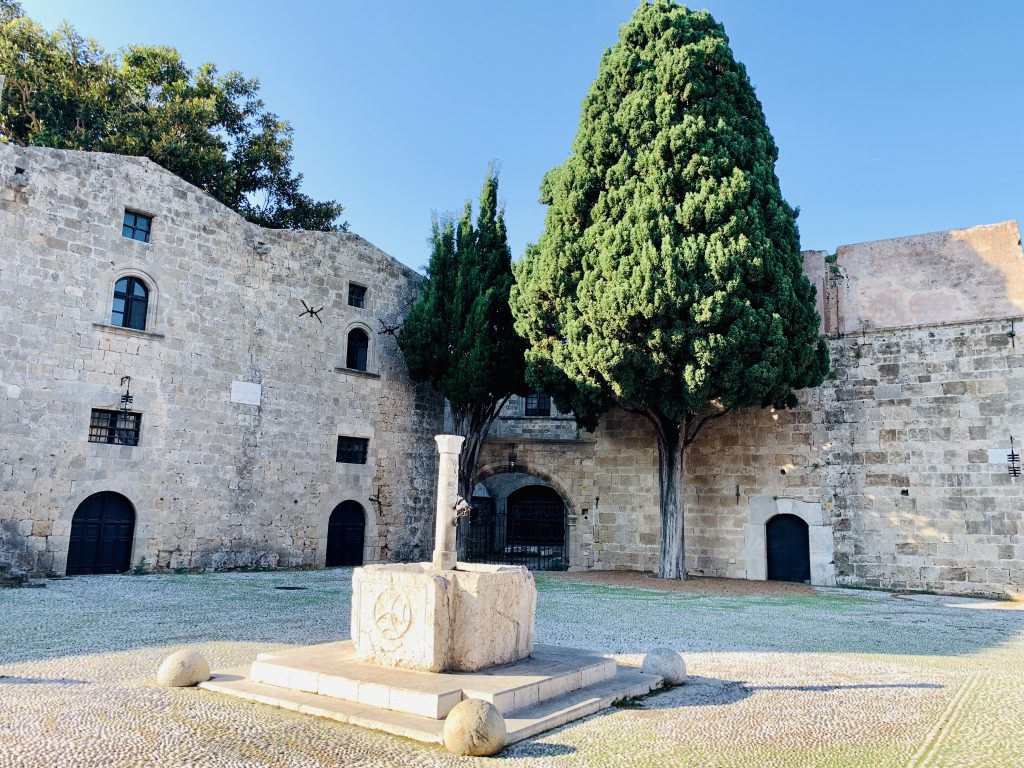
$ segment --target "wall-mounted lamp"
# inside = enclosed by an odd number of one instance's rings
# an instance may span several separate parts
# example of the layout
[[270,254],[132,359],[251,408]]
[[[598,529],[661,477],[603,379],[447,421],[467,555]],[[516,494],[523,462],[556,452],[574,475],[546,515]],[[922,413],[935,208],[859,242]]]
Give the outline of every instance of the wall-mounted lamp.
[[516,469],[518,456],[514,448],[508,453],[508,471],[513,473]]
[[599,507],[599,496],[595,496],[595,502],[594,507],[596,511]]

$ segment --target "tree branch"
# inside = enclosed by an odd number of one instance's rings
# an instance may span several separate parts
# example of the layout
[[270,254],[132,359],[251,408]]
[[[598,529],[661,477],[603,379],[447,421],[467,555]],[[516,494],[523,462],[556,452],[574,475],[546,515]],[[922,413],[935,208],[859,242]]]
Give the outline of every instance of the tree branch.
[[701,419],[692,433],[684,439],[684,448],[692,444],[705,425],[726,415],[732,411],[732,406],[715,413],[710,414]]

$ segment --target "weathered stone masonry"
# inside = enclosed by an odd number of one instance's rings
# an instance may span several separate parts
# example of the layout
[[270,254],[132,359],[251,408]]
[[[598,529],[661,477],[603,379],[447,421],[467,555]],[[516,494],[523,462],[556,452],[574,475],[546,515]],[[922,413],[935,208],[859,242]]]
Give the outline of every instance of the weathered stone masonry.
[[[247,223],[205,194],[144,159],[0,145],[0,568],[64,572],[73,512],[93,492],[115,491],[130,499],[136,514],[132,562],[155,568],[324,564],[328,516],[340,501],[356,500],[366,512],[365,560],[423,559],[431,551],[435,454],[432,436],[442,430],[443,403],[430,389],[410,382],[393,337],[380,329],[398,323],[422,279],[356,235],[265,230]],[[1006,461],[1011,433],[1024,444],[1024,260],[1014,222],[805,253],[805,271],[814,284],[835,370],[821,387],[801,393],[796,409],[738,411],[710,426],[687,454],[686,550],[690,572],[741,578],[766,578],[765,523],[778,512],[798,515],[809,524],[812,582],[993,595],[1024,594],[1024,481],[1010,478]],[[648,423],[623,412],[608,413],[594,433],[580,433],[569,416],[526,417],[521,398],[513,398],[492,431],[479,467],[480,479],[503,495],[529,484],[548,484],[565,500],[568,567],[656,570],[660,535],[656,446]],[[87,443],[91,408],[117,408],[122,375],[130,376],[135,410],[143,414],[138,447]],[[110,326],[112,287],[124,275],[140,277],[152,288],[145,332]],[[371,337],[367,373],[346,369],[346,336],[358,326]],[[120,236],[125,208],[153,215],[153,236],[147,245]],[[339,435],[369,438],[367,465],[336,463],[335,447]],[[351,282],[367,286],[365,309],[347,304]],[[322,322],[304,313],[303,302],[321,310]]]
[[[833,362],[833,374],[821,387],[800,393],[800,406],[784,411],[750,409],[732,414],[709,427],[687,453],[686,554],[690,573],[765,579],[765,522],[780,511],[798,515],[809,524],[813,583],[1007,596],[1024,593],[1024,479],[1011,479],[1006,460],[1011,434],[1024,444],[1024,263],[1017,226],[1011,223],[840,248],[837,255],[806,253],[806,272],[819,287],[819,304]],[[515,419],[499,424],[481,462],[484,476],[502,472],[509,450],[516,450],[520,469],[554,486],[566,500],[569,567],[657,570],[659,530],[656,446],[649,425],[641,418],[617,411],[605,417],[595,433],[574,436],[559,422],[551,422],[548,439],[535,439],[541,420],[527,430]]]
[[[411,385],[392,335],[380,334],[381,319],[393,323],[411,302],[421,278],[356,235],[265,230],[250,224],[197,189],[145,159],[0,145],[0,538],[0,557],[25,570],[63,572],[72,517],[78,504],[95,491],[117,491],[133,502],[137,520],[132,561],[150,567],[323,564],[328,515],[341,500],[357,500],[367,512],[366,560],[423,557],[430,548],[434,464],[433,434],[440,430],[441,402],[428,388]],[[135,410],[142,412],[142,436],[137,448],[86,442],[91,407],[117,407],[122,375],[130,375]],[[124,274],[142,277],[152,288],[145,332],[110,326],[113,283]],[[368,373],[345,371],[346,336],[353,327],[364,327],[370,338]],[[335,463],[338,435],[369,437],[369,457],[366,465]],[[143,244],[120,236],[125,208],[153,215],[152,242]],[[348,282],[367,286],[365,309],[347,305]],[[302,300],[321,311],[322,322],[303,313]]]

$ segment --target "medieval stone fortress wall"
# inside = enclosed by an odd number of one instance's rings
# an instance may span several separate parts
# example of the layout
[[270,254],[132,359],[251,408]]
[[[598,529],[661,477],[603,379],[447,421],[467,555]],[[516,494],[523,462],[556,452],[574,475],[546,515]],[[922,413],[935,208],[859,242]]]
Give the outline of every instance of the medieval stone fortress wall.
[[332,510],[344,503],[363,512],[365,539],[359,560],[423,557],[430,549],[436,431],[440,431],[441,402],[429,389],[410,383],[393,336],[380,331],[403,313],[420,285],[421,277],[354,234],[262,230],[147,159],[6,145],[0,148],[0,561],[28,572],[66,572],[73,515],[96,493],[109,503],[98,515],[127,502],[135,523],[129,528],[131,567],[153,568],[323,565]]
[[[130,564],[150,568],[321,565],[329,562],[331,513],[344,504],[364,521],[354,559],[366,562],[424,558],[430,547],[435,458],[432,436],[442,430],[443,405],[430,388],[411,383],[392,335],[422,279],[356,235],[265,230],[248,223],[195,188],[145,159],[4,145],[0,153],[0,561],[23,570],[66,572],[74,513],[96,494],[119,494],[133,509]],[[1016,223],[1007,223],[805,253],[805,271],[817,287],[823,334],[829,339],[834,374],[789,411],[739,411],[711,425],[687,453],[686,549],[690,573],[753,579],[768,578],[766,526],[781,514],[806,523],[812,583],[998,595],[1024,592],[1024,480],[1011,476],[1010,436],[1024,437],[1024,259]],[[487,545],[505,548],[512,495],[530,491],[534,506],[561,503],[565,558],[551,567],[657,570],[659,536],[657,451],[647,422],[620,411],[607,415],[594,433],[581,432],[540,395],[511,399],[494,427],[478,469],[478,488],[500,521]],[[142,329],[113,314],[117,291],[140,284],[147,290]],[[364,359],[349,360],[352,331],[365,334]]]
[[[1014,478],[1009,460],[1011,435],[1024,444],[1024,263],[1018,226],[1009,223],[840,247],[836,254],[805,252],[805,271],[817,288],[823,332],[829,340],[833,372],[820,388],[801,392],[799,407],[781,411],[752,409],[732,414],[710,426],[687,453],[686,558],[691,573],[751,579],[767,578],[766,522],[780,514],[798,517],[807,524],[811,583],[1007,596],[1024,593],[1024,478]],[[659,529],[657,449],[646,421],[619,411],[604,418],[596,433],[568,434],[562,421],[550,420],[548,435],[536,440],[543,417],[526,429],[515,419],[499,422],[480,472],[503,514],[508,493],[534,480],[555,487],[567,504],[566,561],[573,568],[657,570]],[[509,475],[509,456],[515,456],[515,472]]]

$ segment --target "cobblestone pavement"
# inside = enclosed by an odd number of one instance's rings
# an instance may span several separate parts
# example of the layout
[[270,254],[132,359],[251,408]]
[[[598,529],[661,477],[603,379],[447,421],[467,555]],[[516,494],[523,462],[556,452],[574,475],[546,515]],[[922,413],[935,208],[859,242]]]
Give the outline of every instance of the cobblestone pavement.
[[[540,576],[537,641],[597,649],[637,664],[648,647],[668,645],[683,652],[692,678],[688,684],[514,745],[496,759],[454,758],[438,748],[193,689],[160,689],[153,678],[162,657],[187,644],[201,649],[216,667],[247,663],[260,651],[348,636],[349,569],[306,572],[90,577],[50,581],[45,589],[0,589],[0,767],[237,766],[491,766],[509,768],[617,766],[744,766],[1024,766],[1024,605],[927,596],[901,597],[863,591],[759,591],[758,585],[667,592]],[[278,586],[304,586],[305,590],[277,590]]]

